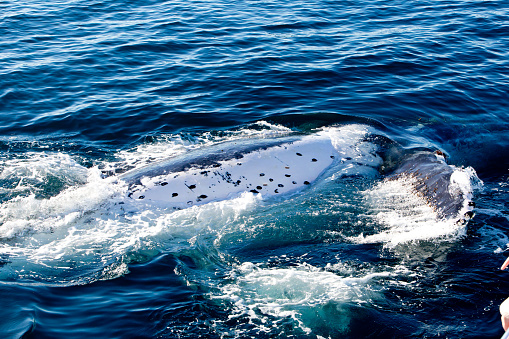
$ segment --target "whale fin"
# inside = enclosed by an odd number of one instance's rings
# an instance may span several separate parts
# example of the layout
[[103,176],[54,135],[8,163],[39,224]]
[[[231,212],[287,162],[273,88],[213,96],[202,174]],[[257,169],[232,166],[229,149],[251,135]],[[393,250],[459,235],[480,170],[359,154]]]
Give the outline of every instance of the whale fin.
[[447,164],[444,154],[439,151],[435,152],[421,151],[406,157],[400,164],[393,174],[389,176],[389,180],[393,179],[406,178],[410,181],[413,186],[415,193],[424,198],[439,216],[444,219],[457,218],[457,222],[462,223],[467,221],[473,217],[473,212],[475,205],[472,200],[472,188],[467,173]]

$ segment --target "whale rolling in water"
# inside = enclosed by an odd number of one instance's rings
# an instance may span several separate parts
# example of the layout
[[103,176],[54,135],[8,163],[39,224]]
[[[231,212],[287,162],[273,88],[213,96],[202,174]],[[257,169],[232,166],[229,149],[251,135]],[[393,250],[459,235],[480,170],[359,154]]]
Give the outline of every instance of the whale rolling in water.
[[[381,169],[388,167],[384,158],[384,149],[374,141],[373,129],[369,126],[347,125],[343,126],[324,128],[314,133],[273,138],[253,138],[222,143],[196,150],[183,155],[123,174],[120,178],[128,183],[128,198],[177,210],[236,197],[245,192],[260,194],[265,198],[287,195],[302,191],[312,184],[326,171],[332,167],[339,176],[364,175],[381,175]],[[393,169],[385,175],[385,180],[407,179],[413,186],[415,193],[423,198],[436,212],[439,217],[445,219],[455,218],[459,222],[464,222],[472,217],[474,205],[471,199],[471,188],[460,185],[462,170],[447,164],[441,152],[421,151],[406,155],[401,155],[397,160],[391,159]]]

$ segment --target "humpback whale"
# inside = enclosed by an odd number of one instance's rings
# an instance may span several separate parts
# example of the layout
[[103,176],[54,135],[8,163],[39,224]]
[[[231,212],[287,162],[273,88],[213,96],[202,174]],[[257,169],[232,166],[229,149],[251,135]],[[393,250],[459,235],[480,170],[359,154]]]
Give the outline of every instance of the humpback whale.
[[422,197],[436,212],[439,217],[445,219],[456,218],[458,222],[465,222],[473,216],[474,204],[471,200],[471,187],[461,185],[461,170],[446,163],[443,153],[430,151],[404,152],[389,172],[380,170],[388,167],[384,158],[384,149],[373,140],[376,133],[372,127],[361,125],[344,125],[321,128],[313,133],[292,135],[269,138],[250,138],[222,143],[200,149],[123,174],[120,178],[128,183],[128,197],[133,200],[178,210],[217,201],[231,199],[245,192],[262,195],[263,199],[292,194],[302,191],[315,182],[326,171],[333,168],[337,177],[356,175],[380,176],[386,180],[393,180],[404,177],[413,184],[415,194]]

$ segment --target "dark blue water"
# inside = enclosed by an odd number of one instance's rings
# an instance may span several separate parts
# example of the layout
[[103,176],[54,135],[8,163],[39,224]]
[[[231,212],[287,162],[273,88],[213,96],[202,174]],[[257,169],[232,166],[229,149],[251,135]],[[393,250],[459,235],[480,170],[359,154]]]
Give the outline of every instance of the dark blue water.
[[[502,334],[497,307],[509,294],[509,275],[498,270],[509,244],[509,9],[507,1],[329,1],[84,1],[1,1],[0,10],[0,334],[6,338],[200,338],[497,338]],[[360,193],[376,191],[376,181],[355,177],[342,183],[335,194],[319,188],[306,195],[272,205],[259,205],[251,201],[236,201],[217,210],[211,209],[174,214],[146,211],[125,215],[114,202],[120,191],[111,178],[118,173],[218,142],[267,133],[284,133],[346,123],[368,124],[406,149],[442,149],[452,165],[473,169],[481,181],[475,193],[476,216],[467,226],[405,239],[403,229],[415,227],[415,220],[404,220],[394,229],[380,230],[370,217],[378,207],[367,206]],[[377,241],[355,241],[375,233]]]

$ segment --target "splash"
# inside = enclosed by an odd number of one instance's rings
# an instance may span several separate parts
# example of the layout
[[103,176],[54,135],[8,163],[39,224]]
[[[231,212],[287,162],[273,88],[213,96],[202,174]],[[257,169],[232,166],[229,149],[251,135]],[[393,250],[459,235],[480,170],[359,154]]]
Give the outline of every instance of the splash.
[[115,156],[116,161],[98,161],[96,166],[87,168],[79,164],[78,157],[56,152],[32,152],[8,157],[0,162],[0,179],[4,200],[0,205],[0,279],[8,281],[33,281],[60,284],[80,284],[102,279],[112,279],[128,272],[127,266],[133,253],[164,249],[168,251],[179,251],[193,246],[200,233],[220,233],[221,229],[241,218],[242,214],[257,205],[260,199],[252,194],[244,194],[226,202],[220,202],[180,212],[170,213],[165,209],[141,204],[134,205],[125,200],[126,185],[115,176],[103,176],[107,171],[121,172],[163,159],[176,156],[196,148],[232,139],[287,134],[292,131],[282,126],[259,122],[252,128],[246,127],[238,131],[229,131],[219,136],[214,136],[209,132],[194,137],[182,135],[160,136],[156,142],[144,144],[127,151],[119,151]]
[[354,304],[365,305],[382,297],[375,286],[378,279],[386,278],[398,274],[394,272],[367,272],[357,277],[350,275],[342,275],[304,263],[296,266],[285,268],[266,268],[262,265],[246,262],[236,267],[231,273],[231,283],[222,285],[216,295],[211,295],[212,299],[231,302],[233,306],[229,318],[233,319],[247,317],[250,323],[258,327],[257,331],[262,334],[271,333],[274,329],[266,326],[273,323],[272,319],[292,319],[305,334],[311,334],[321,316],[334,317],[334,327],[339,332],[344,332],[348,330],[351,315],[341,309],[347,304]]
[[45,152],[38,153],[34,152],[29,152],[22,154],[17,154],[9,158],[0,159],[0,200],[7,200],[15,196],[32,194],[41,197],[46,197],[51,194],[54,194],[70,186],[83,184],[87,181],[88,171],[69,155],[61,153]]
[[400,244],[414,242],[422,240],[440,239],[449,240],[464,236],[466,231],[466,222],[462,219],[465,215],[469,218],[467,212],[471,210],[471,202],[474,190],[482,188],[482,183],[472,168],[460,168],[452,167],[453,171],[450,177],[449,194],[454,197],[461,198],[461,206],[456,215],[445,217],[441,214],[439,209],[432,204],[428,197],[415,190],[421,184],[420,180],[414,176],[404,175],[393,178],[386,179],[378,183],[371,189],[364,192],[365,203],[370,211],[371,216],[378,228],[374,234],[350,237],[349,240],[359,243],[383,243],[385,247],[392,248]]

